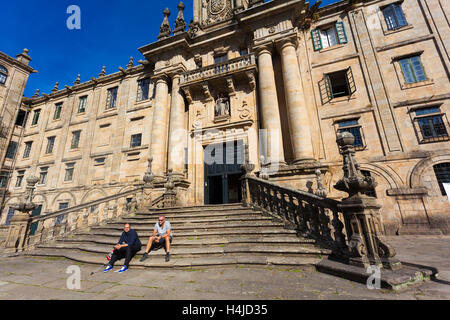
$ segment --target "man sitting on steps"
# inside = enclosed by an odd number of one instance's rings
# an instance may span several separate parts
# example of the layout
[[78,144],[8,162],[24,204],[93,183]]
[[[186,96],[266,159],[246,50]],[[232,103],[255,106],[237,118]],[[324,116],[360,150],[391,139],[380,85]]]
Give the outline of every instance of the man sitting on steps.
[[166,254],[165,261],[168,262],[170,261],[170,246],[172,241],[173,233],[171,233],[171,226],[170,222],[166,220],[164,216],[160,216],[158,221],[155,225],[153,235],[150,237],[144,254],[140,261],[142,262],[146,260],[150,251],[153,249],[157,249],[165,246]]
[[128,270],[129,264],[131,260],[137,252],[141,250],[142,244],[140,240],[136,231],[130,228],[130,224],[126,223],[123,230],[124,230],[118,243],[115,245],[113,255],[112,253],[111,260],[103,272],[107,272],[114,268],[115,261],[125,258],[124,266],[117,272],[122,273]]

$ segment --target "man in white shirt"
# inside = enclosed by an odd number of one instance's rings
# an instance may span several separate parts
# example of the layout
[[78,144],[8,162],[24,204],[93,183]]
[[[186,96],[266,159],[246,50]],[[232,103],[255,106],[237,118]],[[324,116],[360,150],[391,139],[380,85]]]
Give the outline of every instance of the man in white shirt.
[[165,216],[160,216],[158,221],[155,225],[153,235],[150,237],[144,254],[140,261],[142,262],[146,260],[150,251],[156,247],[165,247],[166,253],[165,261],[168,262],[170,261],[170,246],[172,241],[173,235],[171,231],[171,226],[170,222],[166,220]]

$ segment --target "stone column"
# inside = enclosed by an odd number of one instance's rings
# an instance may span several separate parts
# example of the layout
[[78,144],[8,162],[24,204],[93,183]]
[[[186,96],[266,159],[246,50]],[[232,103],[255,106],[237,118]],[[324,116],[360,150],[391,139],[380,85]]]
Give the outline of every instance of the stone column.
[[283,80],[284,80],[285,93],[289,120],[291,139],[293,147],[294,159],[295,164],[301,163],[307,161],[315,161],[314,156],[310,128],[311,124],[303,93],[303,89],[296,52],[294,39],[289,39],[278,43],[278,48],[281,55]]
[[174,75],[172,82],[172,97],[170,113],[170,128],[169,139],[168,162],[168,170],[172,169],[175,178],[184,177],[184,151],[186,138],[185,117],[185,107],[184,100],[179,87],[180,75]]
[[156,86],[155,101],[153,115],[152,132],[150,152],[153,160],[152,168],[155,176],[155,180],[163,181],[164,177],[166,149],[167,131],[168,103],[168,81],[166,76],[160,76],[156,81]]
[[274,69],[272,59],[271,47],[267,46],[263,46],[255,48],[258,57],[259,79],[260,111],[261,111],[262,125],[263,129],[267,130],[267,150],[268,162],[272,165],[280,165],[285,164],[280,115],[275,80]]

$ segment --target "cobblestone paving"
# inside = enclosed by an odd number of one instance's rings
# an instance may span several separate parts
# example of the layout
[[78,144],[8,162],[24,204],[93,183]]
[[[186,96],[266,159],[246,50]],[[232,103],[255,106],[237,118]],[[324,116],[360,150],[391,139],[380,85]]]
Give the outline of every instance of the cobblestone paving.
[[[0,299],[5,300],[18,299],[75,300],[100,299],[105,300],[116,299],[125,300],[129,299],[206,300],[214,299],[219,300],[262,299],[266,300],[339,299],[450,299],[450,237],[438,236],[428,237],[398,237],[389,239],[398,252],[398,256],[401,260],[436,267],[440,270],[439,281],[432,281],[397,294],[386,290],[370,290],[364,285],[317,272],[313,268],[305,269],[290,269],[279,267],[253,268],[240,266],[236,267],[205,269],[181,270],[131,269],[123,274],[112,272],[104,274],[98,266],[78,264],[65,259],[24,257],[4,258],[0,260]],[[70,275],[65,272],[70,265],[79,266],[81,271],[81,290],[68,290],[67,280]],[[94,275],[90,275],[92,271],[97,271]],[[119,270],[120,262],[115,269]]]

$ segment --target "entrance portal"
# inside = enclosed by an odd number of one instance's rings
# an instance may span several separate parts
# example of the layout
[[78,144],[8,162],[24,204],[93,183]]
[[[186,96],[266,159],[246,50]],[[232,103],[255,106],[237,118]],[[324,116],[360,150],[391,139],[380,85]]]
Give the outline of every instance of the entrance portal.
[[241,167],[244,162],[244,155],[243,140],[232,141],[225,144],[218,144],[205,147],[205,204],[218,204],[237,203],[242,200],[240,179],[243,174]]

